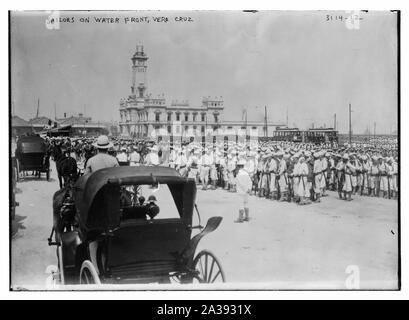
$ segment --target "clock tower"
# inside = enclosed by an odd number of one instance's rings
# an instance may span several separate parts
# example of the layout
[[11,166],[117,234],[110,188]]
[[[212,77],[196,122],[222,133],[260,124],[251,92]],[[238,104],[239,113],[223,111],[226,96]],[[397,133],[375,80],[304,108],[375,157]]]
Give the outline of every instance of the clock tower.
[[131,59],[132,63],[132,78],[131,95],[137,98],[144,98],[146,89],[146,82],[147,62],[148,58],[145,53],[142,45],[136,45],[136,51]]

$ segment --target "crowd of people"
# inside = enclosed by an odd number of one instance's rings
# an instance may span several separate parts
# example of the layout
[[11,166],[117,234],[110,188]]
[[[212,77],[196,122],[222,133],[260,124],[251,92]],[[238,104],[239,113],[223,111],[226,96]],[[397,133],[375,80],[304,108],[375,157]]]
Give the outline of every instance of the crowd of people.
[[124,166],[164,166],[176,169],[181,176],[195,180],[197,185],[203,190],[212,190],[221,189],[239,194],[242,199],[237,222],[250,221],[248,203],[250,195],[271,200],[291,202],[302,205],[320,202],[327,194],[328,190],[337,192],[339,199],[351,202],[354,195],[398,199],[399,190],[398,153],[398,141],[376,141],[338,145],[331,143],[319,144],[262,140],[238,141],[238,139],[207,142],[199,141],[181,142],[138,140],[127,138],[100,136],[98,137],[46,137],[47,153],[55,162],[61,189],[66,184],[67,173],[77,175],[86,174],[105,167]]
[[[340,199],[351,201],[353,195],[398,199],[398,154],[397,145],[379,146],[374,143],[370,145],[352,145],[336,146],[323,144],[319,145],[303,143],[265,141],[267,142],[249,141],[245,142],[231,141],[218,141],[205,144],[201,142],[175,143],[113,138],[109,143],[108,154],[116,158],[119,165],[137,166],[142,165],[167,166],[174,168],[183,176],[194,179],[203,190],[222,188],[231,192],[237,192],[237,174],[241,168],[249,175],[252,184],[247,193],[273,200],[293,202],[303,205],[321,201],[327,190],[337,191]],[[65,138],[47,139],[51,150],[61,147],[69,152],[85,171],[87,167],[87,162],[96,152],[95,138]]]

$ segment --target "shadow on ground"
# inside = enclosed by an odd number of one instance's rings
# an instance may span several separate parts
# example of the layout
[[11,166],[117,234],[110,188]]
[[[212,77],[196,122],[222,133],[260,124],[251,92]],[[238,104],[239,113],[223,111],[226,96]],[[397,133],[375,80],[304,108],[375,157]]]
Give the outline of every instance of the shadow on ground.
[[12,220],[11,227],[11,236],[12,238],[16,238],[20,229],[27,229],[25,228],[23,220],[24,220],[28,217],[24,216],[21,216],[16,214],[15,218],[16,219]]
[[[28,176],[20,177],[18,183],[25,183],[35,181],[47,181],[45,176],[40,177],[40,178],[37,176],[30,176],[32,175]],[[52,182],[57,181],[53,178],[50,178],[48,181],[49,182]]]

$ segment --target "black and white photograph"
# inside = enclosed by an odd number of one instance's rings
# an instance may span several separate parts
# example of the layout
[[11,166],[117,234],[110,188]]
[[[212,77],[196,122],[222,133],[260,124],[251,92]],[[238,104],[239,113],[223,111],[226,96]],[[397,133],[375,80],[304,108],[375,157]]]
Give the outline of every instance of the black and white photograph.
[[214,11],[61,11],[9,11],[9,49],[10,291],[97,290],[220,290],[400,290],[400,73],[400,12],[396,10]]

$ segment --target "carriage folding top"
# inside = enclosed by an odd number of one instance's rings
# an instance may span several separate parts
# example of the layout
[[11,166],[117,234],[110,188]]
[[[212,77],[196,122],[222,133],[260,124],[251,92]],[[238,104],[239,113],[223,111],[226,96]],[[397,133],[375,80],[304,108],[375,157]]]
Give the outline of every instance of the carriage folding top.
[[[149,166],[129,167],[124,166],[102,169],[80,177],[73,188],[72,196],[75,204],[75,218],[72,226],[63,231],[58,231],[57,252],[59,267],[59,279],[61,283],[97,284],[102,283],[118,284],[123,283],[148,283],[153,282],[168,283],[171,279],[179,283],[189,283],[194,281],[210,283],[224,281],[225,277],[219,262],[211,252],[204,250],[194,256],[198,244],[202,237],[216,229],[221,222],[222,217],[213,217],[209,219],[205,228],[201,226],[192,226],[192,218],[195,207],[196,185],[194,180],[182,177],[175,169]],[[153,186],[167,184],[180,217],[172,218],[155,218],[125,216],[124,211],[139,211],[148,207],[134,202],[126,207],[121,200],[123,193],[137,186],[146,185]],[[192,238],[192,230],[197,228],[202,230]],[[96,245],[97,249],[92,254],[92,247]],[[166,211],[166,207],[160,209]]]
[[146,167],[142,166],[138,167],[119,167],[102,169],[92,174],[82,176],[77,182],[75,186],[74,195],[77,211],[77,216],[81,230],[85,232],[95,230],[107,231],[119,226],[120,220],[120,187],[130,185],[140,185],[167,184],[172,195],[181,218],[186,224],[191,225],[196,195],[196,186],[194,180],[183,178],[177,171],[170,168],[162,167]]
[[32,153],[45,153],[46,151],[46,146],[45,141],[41,137],[36,135],[31,135],[33,136],[23,136],[19,138],[17,145],[17,149],[19,153],[25,153],[23,154]]
[[47,176],[47,180],[49,180],[49,162],[47,156],[47,147],[45,141],[40,136],[36,135],[32,135],[28,136],[21,136],[17,142],[17,148],[15,153],[16,161],[17,173],[17,177],[19,177],[21,172],[33,170],[39,172],[45,172]]

